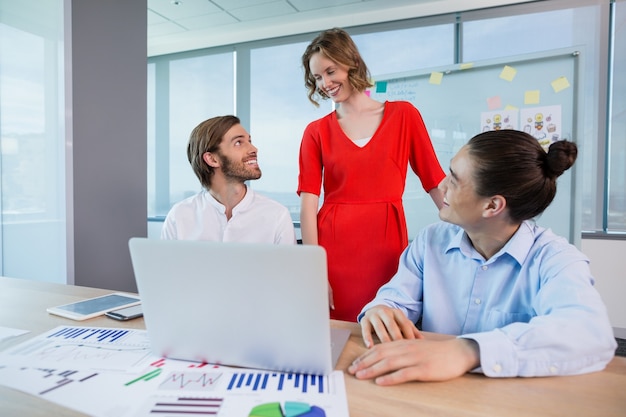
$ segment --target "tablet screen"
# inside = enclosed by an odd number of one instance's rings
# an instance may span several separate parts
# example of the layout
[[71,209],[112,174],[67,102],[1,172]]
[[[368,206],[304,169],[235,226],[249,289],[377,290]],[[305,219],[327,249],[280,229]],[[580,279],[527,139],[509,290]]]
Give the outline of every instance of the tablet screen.
[[127,305],[131,303],[135,303],[139,301],[137,298],[123,296],[118,294],[112,294],[105,296],[65,305],[59,306],[56,308],[82,315],[86,315],[102,311],[110,310],[119,307]]

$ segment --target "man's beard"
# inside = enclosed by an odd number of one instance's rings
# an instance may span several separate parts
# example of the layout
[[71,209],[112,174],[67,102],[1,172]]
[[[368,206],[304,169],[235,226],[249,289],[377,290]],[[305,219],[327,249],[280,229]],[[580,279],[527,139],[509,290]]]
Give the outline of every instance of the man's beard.
[[259,179],[261,176],[261,172],[260,168],[253,168],[246,166],[246,164],[240,161],[236,162],[220,154],[219,155],[223,175],[229,179],[243,182],[248,180]]

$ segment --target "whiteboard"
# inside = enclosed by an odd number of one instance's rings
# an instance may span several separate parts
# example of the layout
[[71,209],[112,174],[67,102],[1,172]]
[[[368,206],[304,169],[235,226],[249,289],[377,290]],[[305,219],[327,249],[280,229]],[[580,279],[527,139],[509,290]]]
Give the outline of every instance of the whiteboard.
[[[450,159],[473,136],[488,128],[512,128],[529,131],[532,135],[544,135],[540,142],[549,144],[550,140],[562,139],[575,140],[575,108],[578,52],[574,50],[560,50],[539,55],[514,57],[504,60],[459,64],[450,67],[438,68],[417,72],[381,75],[374,77],[375,85],[367,93],[376,100],[403,100],[411,102],[421,113],[431,137],[436,153],[443,168],[447,172]],[[580,235],[580,219],[576,219],[577,194],[574,186],[575,166],[558,178],[556,197],[549,208],[536,219],[538,224],[547,227],[576,245]],[[437,211],[429,195],[424,192],[418,178],[409,170],[405,192],[403,197],[410,239],[414,238],[418,231],[427,225],[439,220]],[[500,115],[500,125],[494,123],[493,116]],[[543,118],[541,124],[534,118]]]

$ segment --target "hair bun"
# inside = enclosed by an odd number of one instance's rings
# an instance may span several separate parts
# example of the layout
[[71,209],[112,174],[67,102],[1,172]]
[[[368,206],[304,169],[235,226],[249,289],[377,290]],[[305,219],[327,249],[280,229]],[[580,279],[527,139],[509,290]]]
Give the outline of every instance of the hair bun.
[[564,140],[563,140],[552,143],[549,147],[545,161],[545,169],[548,176],[557,177],[563,174],[563,172],[571,167],[577,159],[577,147],[575,143]]

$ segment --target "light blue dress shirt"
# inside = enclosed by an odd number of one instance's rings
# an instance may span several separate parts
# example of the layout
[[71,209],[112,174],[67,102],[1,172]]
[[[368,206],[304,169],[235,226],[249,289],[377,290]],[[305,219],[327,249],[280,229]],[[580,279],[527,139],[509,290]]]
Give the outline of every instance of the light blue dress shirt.
[[538,376],[577,374],[601,370],[614,356],[616,344],[605,306],[594,287],[587,257],[565,239],[527,220],[499,252],[487,260],[474,249],[466,233],[460,227],[444,222],[435,223],[424,229],[401,255],[398,271],[394,277],[379,290],[374,300],[366,305],[359,316],[359,321],[367,309],[380,304],[401,309],[415,323],[421,316],[423,330],[454,335],[475,340],[480,348],[481,368],[476,370],[493,377]]

